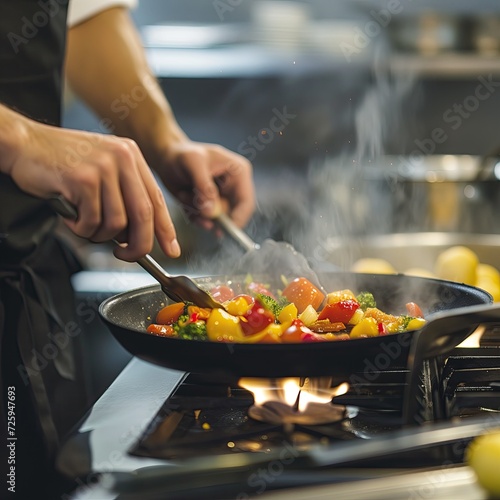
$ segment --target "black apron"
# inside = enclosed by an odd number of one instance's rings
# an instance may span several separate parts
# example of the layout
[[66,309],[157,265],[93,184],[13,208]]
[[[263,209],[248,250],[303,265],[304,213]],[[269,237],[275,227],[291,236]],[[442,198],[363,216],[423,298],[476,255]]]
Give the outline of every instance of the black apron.
[[[46,202],[22,192],[8,176],[0,174],[0,376],[2,383],[1,432],[14,431],[15,441],[6,436],[1,446],[12,458],[11,447],[15,443],[15,489],[20,498],[33,493],[30,487],[34,486],[38,498],[48,498],[52,470],[51,466],[62,438],[83,414],[88,404],[78,351],[81,330],[75,314],[75,305],[70,280],[71,274],[79,269],[78,263],[54,235],[56,217]],[[67,0],[0,0],[0,102],[36,120],[56,125],[60,125],[62,74],[65,48]],[[13,414],[15,427],[6,422]],[[2,460],[3,467],[8,460]]]

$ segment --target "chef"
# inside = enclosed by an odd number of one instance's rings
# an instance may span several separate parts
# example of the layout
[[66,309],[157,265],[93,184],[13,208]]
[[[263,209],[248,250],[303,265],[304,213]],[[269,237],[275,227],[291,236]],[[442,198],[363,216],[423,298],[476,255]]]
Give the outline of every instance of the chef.
[[[57,219],[46,199],[61,194],[78,209],[78,220],[65,222],[76,235],[98,242],[110,240],[127,229],[127,244],[114,250],[117,257],[131,262],[151,250],[155,237],[166,256],[177,257],[181,252],[163,195],[151,172],[151,166],[193,219],[210,229],[210,219],[223,205],[237,224],[244,227],[253,213],[254,199],[251,166],[246,159],[217,145],[192,142],[181,130],[162,91],[148,68],[139,38],[127,12],[133,0],[70,0],[29,0],[0,0],[0,243],[0,362],[2,389],[0,403],[2,447],[8,482],[0,485],[2,499],[5,492],[15,498],[55,498],[65,490],[53,470],[53,459],[63,438],[88,407],[84,387],[84,360],[79,357],[79,339],[70,276],[80,268],[72,253],[52,234]],[[101,117],[101,125],[112,134],[83,132],[59,128],[64,68],[72,89]]]

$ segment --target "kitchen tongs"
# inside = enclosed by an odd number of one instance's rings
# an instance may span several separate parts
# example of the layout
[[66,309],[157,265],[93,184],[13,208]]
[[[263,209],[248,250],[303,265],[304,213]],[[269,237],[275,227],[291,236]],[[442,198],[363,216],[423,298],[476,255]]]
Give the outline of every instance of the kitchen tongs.
[[214,308],[224,308],[224,306],[215,300],[204,290],[200,287],[190,278],[184,275],[171,275],[164,270],[157,261],[147,254],[136,261],[139,265],[159,282],[164,293],[171,299],[176,302],[191,302],[199,307]]
[[[216,308],[224,308],[224,306],[215,300],[204,290],[200,287],[190,278],[184,275],[171,275],[165,271],[151,255],[147,254],[136,261],[140,266],[160,283],[163,292],[172,300],[176,302],[191,302],[199,307]],[[78,216],[77,209],[62,196],[57,195],[52,197],[48,200],[53,210],[64,218],[69,218],[75,220]],[[113,240],[113,243],[120,244],[117,240]]]

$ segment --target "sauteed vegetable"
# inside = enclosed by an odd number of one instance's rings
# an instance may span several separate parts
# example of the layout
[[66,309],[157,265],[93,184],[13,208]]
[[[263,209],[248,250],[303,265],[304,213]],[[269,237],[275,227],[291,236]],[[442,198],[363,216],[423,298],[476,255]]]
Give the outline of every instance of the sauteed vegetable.
[[287,284],[284,289],[274,294],[264,284],[250,281],[237,294],[229,286],[221,285],[211,290],[211,294],[219,300],[223,297],[225,309],[213,309],[201,308],[189,303],[175,303],[167,305],[158,312],[155,322],[146,330],[153,335],[202,341],[249,343],[290,343],[336,341],[392,334],[421,328],[425,323],[423,312],[418,305],[412,302],[406,304],[406,314],[396,316],[382,311],[376,307],[375,297],[366,290],[356,295],[349,289],[334,291],[326,295],[305,277],[299,277]]

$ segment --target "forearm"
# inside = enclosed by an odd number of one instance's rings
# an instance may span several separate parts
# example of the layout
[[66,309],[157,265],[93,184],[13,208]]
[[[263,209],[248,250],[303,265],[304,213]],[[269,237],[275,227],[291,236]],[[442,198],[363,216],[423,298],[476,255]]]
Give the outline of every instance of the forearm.
[[244,158],[220,146],[190,141],[178,125],[165,96],[152,74],[147,62],[142,44],[126,10],[113,7],[74,27],[69,31],[66,68],[69,81],[72,87],[102,119],[108,120],[113,133],[135,139],[149,165],[157,171],[164,184],[195,219],[205,219],[207,228],[213,223],[207,219],[214,217],[220,210],[222,198],[228,202],[230,215],[238,225],[244,226],[251,216],[255,204],[250,163]]
[[160,163],[160,157],[165,155],[169,143],[185,139],[185,135],[178,125],[169,104],[148,65],[140,39],[127,11],[122,8],[114,8],[105,11],[70,29],[68,35],[66,73],[71,87],[105,122],[114,134],[133,138],[138,143],[146,158],[152,167]]

